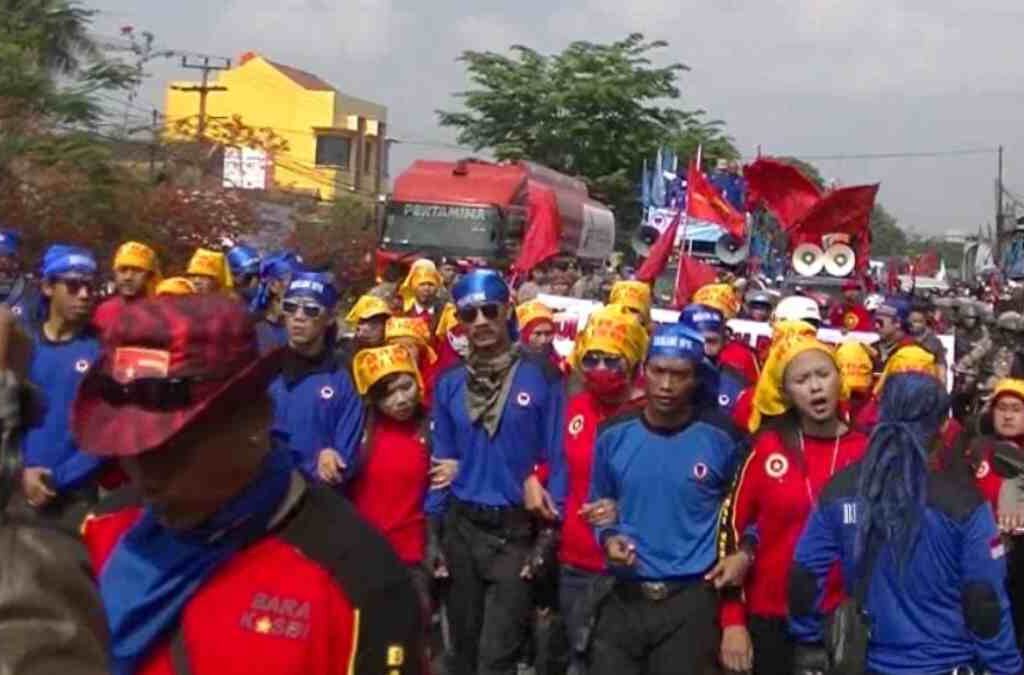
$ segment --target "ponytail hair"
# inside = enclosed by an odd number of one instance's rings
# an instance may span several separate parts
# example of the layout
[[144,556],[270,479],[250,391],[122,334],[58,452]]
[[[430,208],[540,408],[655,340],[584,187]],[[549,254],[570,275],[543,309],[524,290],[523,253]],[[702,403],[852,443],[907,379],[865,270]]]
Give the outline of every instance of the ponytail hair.
[[868,545],[892,544],[900,570],[913,551],[920,529],[927,498],[928,446],[937,435],[948,413],[950,400],[941,382],[928,374],[909,372],[889,376],[881,393],[879,422],[872,432],[862,466],[858,488],[859,522],[855,548],[855,561],[858,568],[862,565]]

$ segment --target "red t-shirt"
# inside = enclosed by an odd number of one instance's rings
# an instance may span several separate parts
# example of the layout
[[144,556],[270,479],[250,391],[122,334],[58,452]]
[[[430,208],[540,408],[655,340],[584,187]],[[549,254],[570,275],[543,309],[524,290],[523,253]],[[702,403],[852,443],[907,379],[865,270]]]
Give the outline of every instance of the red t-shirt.
[[861,303],[852,306],[845,304],[834,305],[829,314],[829,322],[831,326],[851,331],[869,331],[873,330],[873,323],[871,315]]
[[[724,603],[721,615],[723,626],[744,624],[746,614],[770,617],[786,617],[788,608],[786,580],[792,565],[795,548],[814,504],[827,484],[834,475],[863,457],[869,439],[858,431],[849,431],[839,439],[805,436],[803,458],[785,448],[779,435],[773,431],[765,431],[758,436],[739,476],[728,516],[728,525],[737,542],[751,525],[756,526],[758,540],[755,560],[744,585],[745,601],[733,600]],[[824,605],[826,612],[837,606],[843,597],[840,568],[835,564],[827,579]]]
[[[382,542],[369,540],[373,534],[342,501],[322,488],[308,490],[301,504],[280,531],[273,532],[232,556],[204,581],[185,606],[180,620],[192,672],[232,675],[271,673],[278,675],[345,675],[355,672],[393,672],[399,675],[426,672],[422,661],[418,601],[408,581],[407,573]],[[98,577],[119,540],[142,515],[141,507],[134,505],[90,518],[83,524],[83,539]],[[174,675],[169,636],[156,643],[137,671],[139,675]],[[338,578],[360,580],[349,587],[344,590]],[[375,590],[363,583],[374,573]],[[400,661],[401,665],[389,669],[385,666]]]
[[122,310],[127,304],[124,298],[118,294],[101,302],[94,310],[92,319],[92,323],[97,333],[102,337],[116,324],[119,315]]
[[380,414],[374,419],[367,455],[346,492],[357,511],[387,539],[403,562],[410,564],[419,564],[424,560],[426,543],[426,517],[424,511],[424,501],[429,485],[430,458],[420,421],[397,422]]
[[611,407],[603,404],[588,391],[584,390],[571,398],[567,405],[565,441],[565,460],[568,473],[568,487],[559,553],[560,562],[588,572],[601,572],[605,567],[604,554],[597,542],[593,528],[578,512],[587,501],[589,491],[597,431],[599,425],[618,411],[620,407]]
[[730,340],[723,347],[718,358],[719,366],[727,366],[744,378],[748,384],[756,383],[760,372],[760,368],[756,351],[747,343],[736,340]]

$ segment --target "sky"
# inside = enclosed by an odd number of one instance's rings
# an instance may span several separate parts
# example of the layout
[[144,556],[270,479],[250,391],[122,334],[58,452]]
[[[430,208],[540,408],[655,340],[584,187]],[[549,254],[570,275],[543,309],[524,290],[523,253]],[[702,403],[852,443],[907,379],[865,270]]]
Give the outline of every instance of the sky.
[[[609,43],[635,31],[670,43],[658,56],[662,64],[680,61],[692,69],[681,77],[682,108],[700,108],[725,121],[742,154],[796,155],[813,161],[825,176],[845,185],[880,181],[880,200],[906,229],[931,236],[953,230],[971,232],[994,219],[996,146],[1004,146],[1006,187],[1024,195],[1024,4],[1018,0],[712,0],[528,0],[508,1],[402,0],[179,0],[170,4],[144,0],[96,0],[95,34],[114,39],[125,24],[155,33],[157,47],[235,58],[248,50],[317,74],[346,93],[389,106],[389,135],[404,141],[392,149],[392,177],[416,158],[455,158],[471,154],[455,147],[454,133],[437,125],[435,110],[458,107],[452,93],[468,87],[464,66],[455,60],[464,49],[503,51],[511,44],[523,44],[546,53],[558,52],[575,39]],[[196,71],[182,71],[172,59],[150,62],[148,79],[129,112],[142,115],[140,108],[161,107],[167,81],[193,78]],[[907,157],[856,157],[881,154],[912,154]]]

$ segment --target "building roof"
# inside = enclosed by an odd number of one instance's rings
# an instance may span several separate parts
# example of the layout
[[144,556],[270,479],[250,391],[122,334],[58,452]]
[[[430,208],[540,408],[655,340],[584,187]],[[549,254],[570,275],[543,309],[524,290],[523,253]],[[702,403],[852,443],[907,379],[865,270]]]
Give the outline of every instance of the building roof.
[[266,61],[294,82],[305,89],[317,91],[336,91],[333,86],[313,74],[290,66],[268,60]]

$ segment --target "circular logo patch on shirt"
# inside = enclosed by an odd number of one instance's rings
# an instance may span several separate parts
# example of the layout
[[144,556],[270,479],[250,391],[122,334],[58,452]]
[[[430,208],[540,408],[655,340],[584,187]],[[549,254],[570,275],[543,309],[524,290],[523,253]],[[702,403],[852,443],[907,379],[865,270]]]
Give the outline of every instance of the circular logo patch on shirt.
[[532,399],[528,392],[520,392],[517,396],[517,402],[521,407],[525,407],[529,405]]
[[979,479],[985,478],[990,472],[991,468],[989,463],[987,460],[981,462],[978,467],[976,471],[976,477]]
[[773,453],[766,459],[765,466],[765,470],[768,475],[773,478],[781,478],[788,470],[788,460],[784,455],[777,453]]
[[859,322],[859,319],[856,313],[849,312],[844,315],[843,323],[848,330],[854,330],[857,326]]
[[719,394],[718,401],[720,406],[727,406],[731,403],[731,398],[726,394]]
[[693,474],[696,479],[701,481],[705,479],[708,474],[709,470],[707,465],[702,462],[699,462],[694,465],[693,470]]
[[21,306],[17,305],[13,307],[12,306],[11,311],[14,316],[21,316],[22,312],[23,311]]
[[576,414],[570,421],[568,427],[569,434],[574,437],[578,436],[581,432],[584,426],[584,418],[582,414]]
[[321,388],[320,393],[321,399],[328,400],[334,397],[335,392],[333,388],[329,386],[325,386]]
[[74,364],[75,370],[79,373],[85,373],[89,369],[90,365],[89,361],[84,359],[80,359]]

